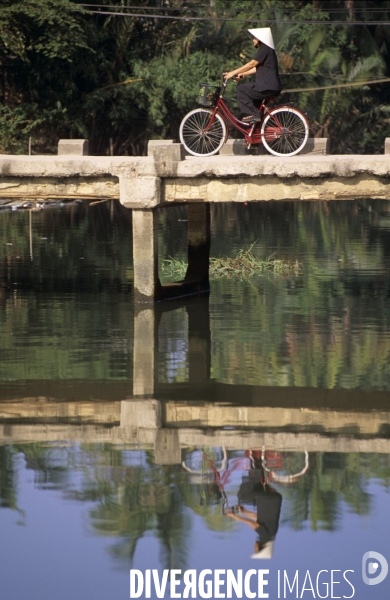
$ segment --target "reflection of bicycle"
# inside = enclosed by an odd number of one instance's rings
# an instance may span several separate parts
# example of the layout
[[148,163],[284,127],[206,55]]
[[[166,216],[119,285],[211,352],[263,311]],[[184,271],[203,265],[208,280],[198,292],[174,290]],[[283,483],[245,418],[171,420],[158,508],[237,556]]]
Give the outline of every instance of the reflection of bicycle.
[[[214,485],[219,491],[219,497],[222,502],[222,513],[225,514],[229,511],[238,514],[241,509],[239,505],[230,507],[225,489],[234,471],[257,474],[257,481],[265,487],[272,483],[277,483],[283,485],[291,485],[298,482],[309,470],[309,455],[307,451],[295,452],[283,452],[267,450],[263,447],[259,449],[251,449],[246,451],[244,456],[230,459],[229,454],[225,447],[211,449],[193,448],[187,454],[182,464],[183,468],[190,474],[192,484],[201,486],[201,492],[205,497],[210,495],[210,484]],[[215,502],[216,497],[213,493],[211,500]]]
[[259,108],[259,120],[249,124],[237,119],[231,112],[222,98],[227,85],[227,80],[223,79],[221,86],[200,83],[198,104],[206,108],[198,108],[188,113],[184,118],[180,126],[180,139],[186,150],[194,156],[210,156],[216,154],[227,140],[229,134],[228,123],[244,134],[248,147],[262,143],[269,152],[276,156],[292,156],[300,152],[304,147],[308,139],[309,125],[306,116],[298,109],[290,105],[281,105],[268,108],[267,104],[275,98],[264,99]]
[[200,486],[200,505],[208,505],[218,503],[222,500],[222,513],[227,503],[227,498],[224,490],[223,475],[226,471],[228,464],[229,455],[225,447],[216,447],[208,449],[193,448],[186,454],[185,458],[182,462],[182,466],[190,475],[190,481],[192,485]]
[[228,453],[225,447],[216,447],[211,449],[199,448],[193,448],[186,456],[185,460],[182,461],[182,467],[192,475],[192,481],[197,482],[205,479],[214,480],[220,477],[220,474],[226,470],[228,465]]
[[266,451],[264,447],[260,450],[251,450],[246,452],[251,461],[253,468],[256,469],[258,463],[262,468],[264,472],[264,476],[261,484],[267,484],[271,482],[278,483],[284,485],[289,485],[298,481],[302,476],[306,474],[309,469],[309,455],[307,451],[299,452],[288,452]]

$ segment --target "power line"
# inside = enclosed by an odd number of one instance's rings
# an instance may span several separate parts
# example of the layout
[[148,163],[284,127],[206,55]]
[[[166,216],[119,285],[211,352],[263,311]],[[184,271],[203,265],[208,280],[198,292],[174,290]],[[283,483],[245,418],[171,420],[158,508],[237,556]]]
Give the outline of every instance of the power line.
[[180,21],[207,21],[230,22],[241,23],[292,24],[298,24],[326,25],[330,26],[339,25],[356,25],[360,26],[364,25],[381,25],[386,26],[390,25],[390,21],[331,21],[309,20],[299,21],[293,20],[267,19],[241,19],[218,17],[201,17],[158,15],[149,15],[134,13],[124,13],[104,11],[89,11],[91,14],[106,15],[147,19],[160,19]]
[[362,82],[357,82],[342,84],[338,84],[326,86],[323,86],[307,88],[283,89],[282,93],[287,93],[301,92],[323,90],[334,89],[350,87],[358,87],[371,84],[390,82],[390,78],[382,78],[384,79],[369,80]]
[[162,11],[160,10],[168,11],[185,12],[183,11],[190,10],[194,11],[198,9],[188,8],[183,8],[161,7],[134,6],[110,5],[90,4],[80,4],[80,6],[87,7],[107,8],[131,10],[137,9],[144,10],[151,10],[151,11],[155,10]]
[[[145,10],[173,11],[177,12],[196,11],[201,8],[210,10],[210,7],[205,5],[194,7],[161,7],[139,6],[129,6],[106,4],[107,5],[99,4],[93,4],[81,3],[78,5],[86,7],[107,8],[126,10],[132,10],[136,9]],[[376,8],[363,8],[355,7],[352,14],[361,13],[386,13],[390,12],[390,9]],[[334,9],[330,8],[326,10],[315,11],[319,14],[349,14],[349,11],[345,8],[336,8]],[[300,12],[295,9],[283,9],[283,14],[292,13],[298,14]]]
[[[322,91],[330,89],[338,89],[352,87],[362,87],[368,85],[390,82],[390,78],[382,78],[380,79],[374,79],[363,81],[340,84],[336,84],[332,85],[302,88],[283,89],[281,93],[293,93],[313,91]],[[129,79],[113,84],[100,88],[88,95],[90,95],[98,91],[127,84],[142,81],[144,80],[141,78],[137,78],[135,79]],[[290,73],[292,76],[299,73]]]

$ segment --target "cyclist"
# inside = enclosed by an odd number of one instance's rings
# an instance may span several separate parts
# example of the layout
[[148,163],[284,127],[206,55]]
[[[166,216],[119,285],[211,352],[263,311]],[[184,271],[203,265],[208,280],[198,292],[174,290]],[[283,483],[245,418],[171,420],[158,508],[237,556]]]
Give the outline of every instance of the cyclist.
[[237,94],[241,111],[246,115],[242,120],[249,123],[260,120],[258,110],[263,99],[277,96],[281,91],[281,83],[278,68],[278,63],[274,47],[272,33],[270,28],[248,29],[253,39],[253,44],[257,51],[253,59],[246,64],[232,71],[224,73],[225,79],[234,78],[235,81],[239,81],[249,75],[256,74],[256,78],[255,83],[248,83],[240,85],[237,89]]

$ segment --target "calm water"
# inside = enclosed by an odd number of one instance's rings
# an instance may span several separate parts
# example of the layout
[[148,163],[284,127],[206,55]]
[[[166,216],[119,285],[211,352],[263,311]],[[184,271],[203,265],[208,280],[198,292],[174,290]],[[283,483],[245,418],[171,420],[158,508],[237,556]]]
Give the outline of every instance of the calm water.
[[[379,552],[390,561],[390,366],[390,204],[380,201],[316,203],[266,203],[212,207],[212,256],[232,256],[251,245],[258,258],[276,257],[301,263],[300,275],[212,279],[210,296],[160,304],[149,310],[134,309],[131,226],[131,213],[107,202],[90,207],[78,202],[36,212],[0,212],[0,533],[1,598],[39,600],[129,598],[129,569],[149,569],[210,570],[268,569],[266,591],[273,597],[326,597],[337,597],[388,599],[390,578],[370,588],[362,582],[362,556],[369,551]],[[186,208],[180,207],[160,212],[159,244],[161,275],[166,281],[165,258],[186,259]],[[366,569],[371,580],[381,572],[382,566],[371,558]],[[291,593],[282,586],[285,571],[291,585],[298,569],[298,584]],[[262,560],[251,559],[257,539],[261,542]],[[278,596],[278,570],[282,580]],[[145,338],[145,322],[151,335]]]

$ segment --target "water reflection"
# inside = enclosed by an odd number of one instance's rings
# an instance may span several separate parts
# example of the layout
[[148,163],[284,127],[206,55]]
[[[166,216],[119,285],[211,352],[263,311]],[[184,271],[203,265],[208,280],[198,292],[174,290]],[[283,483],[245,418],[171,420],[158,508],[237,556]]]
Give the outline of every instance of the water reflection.
[[[217,206],[212,209],[212,255],[232,255],[257,240],[254,250],[261,259],[275,252],[278,257],[302,261],[302,275],[287,278],[259,277],[245,283],[237,279],[213,279],[209,311],[199,311],[199,328],[210,329],[210,375],[216,381],[237,385],[277,386],[390,390],[388,362],[390,347],[389,233],[386,202],[381,201],[302,203],[260,203],[255,206]],[[131,380],[133,376],[133,355],[134,321],[132,297],[132,265],[131,212],[103,204],[88,208],[84,205],[33,214],[34,258],[29,257],[29,214],[0,214],[0,331],[2,342],[1,380],[70,379]],[[159,381],[173,383],[188,379],[186,352],[189,344],[187,308],[161,317],[158,356]],[[185,259],[185,206],[161,213],[160,256]]]
[[[390,480],[389,277],[389,231],[384,202],[365,202],[247,207],[213,207],[212,254],[232,254],[258,238],[255,248],[261,258],[273,253],[303,262],[302,275],[287,279],[213,280],[210,297],[134,308],[132,300],[131,232],[129,214],[100,205],[33,214],[33,263],[28,238],[28,215],[0,215],[0,336],[0,523],[7,541],[0,556],[1,575],[13,572],[13,556],[21,555],[32,579],[55,551],[61,565],[74,559],[86,566],[86,556],[95,556],[89,575],[77,575],[73,589],[63,582],[64,597],[109,597],[115,588],[106,559],[97,554],[107,548],[114,568],[206,568],[254,568],[249,556],[260,532],[258,552],[273,553],[271,564],[283,568],[315,561],[315,547],[320,558],[337,555],[338,564],[352,554],[360,566],[362,548],[388,549],[387,505]],[[168,237],[160,214],[160,254],[185,259],[183,239],[185,208],[171,209]],[[7,597],[24,597],[28,593],[14,577],[6,580]],[[53,590],[45,596],[46,569],[34,595],[41,600],[59,596]],[[118,596],[128,597],[128,572]],[[52,571],[56,581],[62,577],[58,565]]]
[[139,541],[147,534],[156,538],[160,546],[160,564],[162,568],[189,568],[187,557],[187,540],[197,535],[194,520],[195,515],[199,516],[207,529],[221,532],[220,544],[234,543],[234,530],[249,523],[247,535],[247,554],[251,551],[256,534],[262,543],[255,552],[263,552],[262,558],[270,557],[279,525],[297,531],[302,529],[335,531],[341,528],[342,504],[347,505],[351,513],[369,518],[372,508],[372,494],[368,491],[370,482],[374,480],[387,490],[390,482],[390,455],[286,452],[221,448],[182,448],[182,463],[174,465],[160,465],[154,451],[92,444],[75,445],[37,444],[4,446],[0,448],[0,489],[1,507],[29,511],[28,507],[19,506],[20,474],[25,469],[33,472],[34,486],[41,490],[58,490],[66,502],[75,501],[86,504],[87,528],[96,535],[111,537],[110,553],[126,570],[132,563]]

